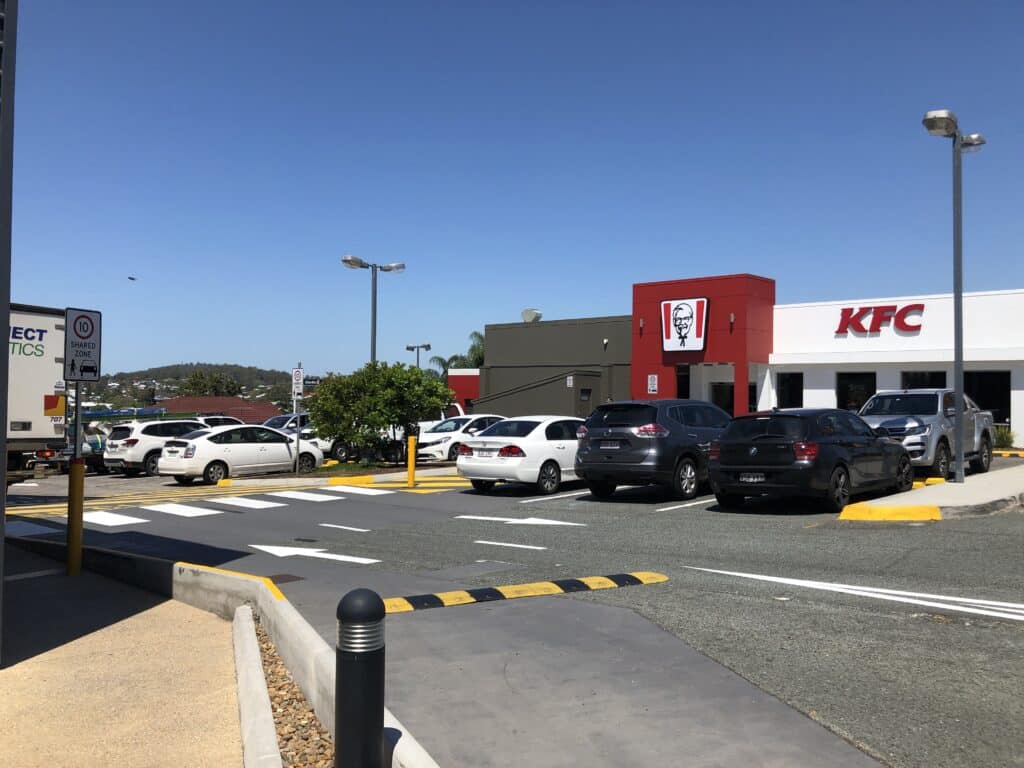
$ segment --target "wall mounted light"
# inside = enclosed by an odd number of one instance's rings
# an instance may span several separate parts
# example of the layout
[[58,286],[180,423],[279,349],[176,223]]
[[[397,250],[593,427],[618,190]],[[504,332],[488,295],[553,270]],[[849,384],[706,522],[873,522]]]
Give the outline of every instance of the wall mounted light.
[[729,317],[730,333],[732,333],[734,327],[735,321],[735,314],[732,312],[730,312]]

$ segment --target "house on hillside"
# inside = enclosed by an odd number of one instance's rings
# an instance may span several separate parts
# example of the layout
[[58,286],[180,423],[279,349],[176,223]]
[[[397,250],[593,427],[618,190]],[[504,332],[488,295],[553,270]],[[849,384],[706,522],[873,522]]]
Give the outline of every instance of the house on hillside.
[[183,396],[160,401],[160,406],[166,409],[168,413],[194,413],[198,415],[223,415],[235,417],[247,423],[258,424],[274,416],[280,415],[281,411],[271,403],[249,401],[235,396]]

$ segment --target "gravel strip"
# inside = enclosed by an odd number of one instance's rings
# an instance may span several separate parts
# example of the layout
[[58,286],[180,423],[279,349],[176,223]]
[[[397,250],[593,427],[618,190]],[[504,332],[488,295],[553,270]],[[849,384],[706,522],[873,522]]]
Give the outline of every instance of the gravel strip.
[[257,619],[256,629],[280,750],[282,761],[287,768],[332,768],[334,759],[333,743],[277,653],[276,649]]

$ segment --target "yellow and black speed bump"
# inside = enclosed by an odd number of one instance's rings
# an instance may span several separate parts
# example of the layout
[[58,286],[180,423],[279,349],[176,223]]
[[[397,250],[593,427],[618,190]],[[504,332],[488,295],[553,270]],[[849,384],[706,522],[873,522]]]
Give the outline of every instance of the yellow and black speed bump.
[[655,572],[634,572],[628,573],[567,579],[436,593],[387,598],[384,601],[387,613],[395,613],[527,597],[545,596],[666,582],[669,577]]

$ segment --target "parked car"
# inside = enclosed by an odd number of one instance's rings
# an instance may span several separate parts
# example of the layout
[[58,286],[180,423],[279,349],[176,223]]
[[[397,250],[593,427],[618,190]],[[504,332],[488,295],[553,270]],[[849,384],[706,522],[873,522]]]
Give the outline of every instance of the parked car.
[[895,491],[909,490],[913,483],[913,469],[907,448],[881,430],[874,430],[856,414],[839,409],[793,409],[758,413],[734,419],[726,428],[720,439],[712,445],[710,459],[710,480],[720,508],[726,510],[740,507],[747,496],[809,497],[819,499],[827,511],[839,513],[853,495],[870,490],[891,489]]
[[[98,426],[86,426],[82,428],[83,436],[80,455],[84,459],[87,469],[100,474],[106,474],[110,471],[105,462],[104,455],[107,433]],[[70,445],[61,450],[59,460],[61,471],[66,473],[74,453],[74,426],[68,428],[68,440]]]
[[428,431],[445,419],[451,417],[467,415],[461,405],[457,403],[454,403],[447,408],[445,412],[440,413],[438,419],[434,420],[419,421],[417,424],[417,434],[421,434],[426,431]]
[[576,474],[586,481],[591,493],[598,498],[610,498],[618,485],[662,484],[678,498],[690,499],[696,496],[699,486],[707,477],[708,455],[711,443],[720,436],[730,418],[729,414],[711,403],[697,400],[664,399],[606,403],[598,406],[578,431],[579,443],[575,466]]
[[124,423],[114,426],[107,440],[103,455],[105,466],[112,471],[122,471],[130,477],[143,472],[151,476],[157,474],[157,463],[165,441],[198,430],[208,428],[197,420],[164,420],[162,421],[139,421]]
[[[950,389],[915,389],[909,390],[879,392],[870,398],[859,411],[860,415],[871,427],[884,427],[892,437],[901,440],[908,451],[913,465],[917,467],[927,467],[932,475],[945,478],[950,472],[956,439],[954,424],[955,392]],[[994,433],[993,412],[981,410],[970,397],[964,396],[965,439],[964,454],[975,472],[987,472],[991,462]]]
[[246,423],[239,419],[234,417],[220,415],[199,416],[195,419],[209,427],[231,425],[241,425]]
[[[158,469],[160,475],[173,477],[178,483],[187,484],[200,476],[207,484],[216,484],[219,480],[239,475],[295,470],[296,439],[280,431],[261,426],[229,426],[204,428],[167,441],[159,458]],[[309,472],[323,464],[323,454],[314,443],[299,439],[299,472]]]
[[[302,431],[300,436],[302,440],[307,440],[314,444],[321,450],[325,457],[329,457],[343,463],[351,459],[358,460],[359,452],[355,446],[350,446],[340,439],[331,440],[318,437],[317,430],[308,424]],[[294,434],[294,430],[290,430],[290,434]]]
[[503,416],[491,414],[477,414],[470,416],[463,416],[446,419],[435,425],[430,430],[420,433],[417,448],[417,458],[456,461],[458,454],[458,447],[467,438],[478,434],[492,425],[504,419]]
[[272,417],[264,421],[263,425],[274,429],[283,430],[293,430],[297,427],[302,428],[306,427],[310,420],[309,413],[302,413],[298,414],[292,413]]
[[536,484],[538,491],[543,494],[551,494],[558,491],[563,481],[575,479],[575,459],[578,443],[575,432],[584,423],[582,419],[563,416],[524,416],[499,421],[472,438],[468,438],[458,446],[457,473],[471,480],[473,487],[480,492],[489,491],[499,481]]

